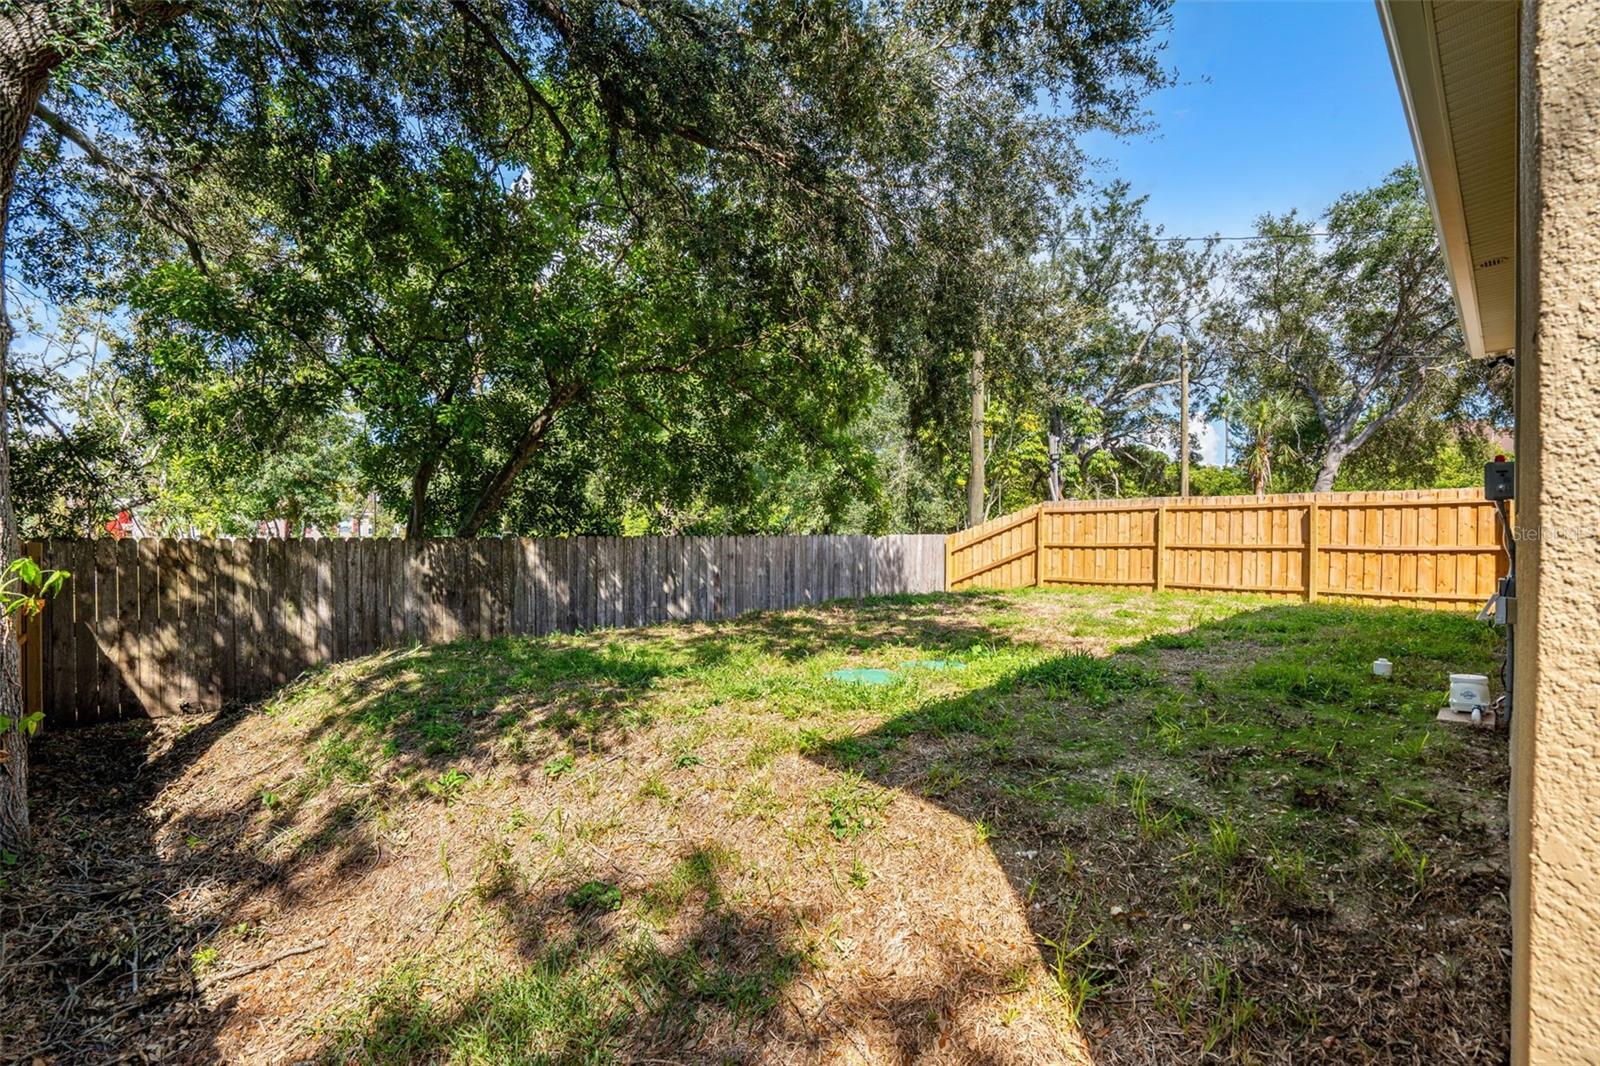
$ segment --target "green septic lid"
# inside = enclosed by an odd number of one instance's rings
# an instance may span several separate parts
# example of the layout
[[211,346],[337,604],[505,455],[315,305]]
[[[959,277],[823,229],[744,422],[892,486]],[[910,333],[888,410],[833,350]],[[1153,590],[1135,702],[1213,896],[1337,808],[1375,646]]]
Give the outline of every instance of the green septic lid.
[[930,659],[928,660],[915,660],[905,665],[936,671],[951,670],[966,670],[966,664],[961,662],[938,659]]
[[828,675],[831,679],[841,682],[879,686],[891,684],[895,679],[894,672],[886,669],[876,668],[851,668],[834,671]]

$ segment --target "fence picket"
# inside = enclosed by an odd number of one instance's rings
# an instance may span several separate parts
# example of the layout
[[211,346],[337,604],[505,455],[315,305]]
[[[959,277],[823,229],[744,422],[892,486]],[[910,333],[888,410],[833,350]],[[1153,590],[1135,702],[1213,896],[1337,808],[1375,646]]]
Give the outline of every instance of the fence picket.
[[[406,643],[642,625],[669,620],[718,620],[753,610],[785,609],[837,598],[937,591],[946,587],[946,539],[940,535],[828,536],[573,537],[536,540],[219,540],[47,541],[27,546],[48,566],[70,569],[74,578],[49,606],[38,628],[37,682],[27,686],[32,709],[43,709],[53,727],[140,715],[165,715],[258,697],[314,666]],[[1033,578],[1027,563],[1006,570]]]
[[1476,610],[1506,569],[1500,529],[1491,504],[1474,490],[1410,490],[1403,492],[1296,494],[1258,497],[1162,498],[1044,503],[951,535],[946,542],[946,580],[950,589],[1080,585],[1259,592],[1282,597],[1345,597],[1370,602]]

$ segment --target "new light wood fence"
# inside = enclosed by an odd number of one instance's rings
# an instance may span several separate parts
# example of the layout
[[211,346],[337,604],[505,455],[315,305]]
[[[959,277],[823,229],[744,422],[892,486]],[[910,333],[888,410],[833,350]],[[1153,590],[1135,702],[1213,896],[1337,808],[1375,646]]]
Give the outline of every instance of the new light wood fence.
[[1043,586],[1118,586],[1255,593],[1312,600],[1323,597],[1452,609],[1477,609],[1494,591],[1507,563],[1499,517],[1477,489],[1393,492],[1288,494],[1258,497],[1160,498],[1045,503],[952,535],[946,543],[946,572],[950,589]]
[[750,610],[787,608],[839,598],[940,591],[944,588],[944,536],[683,537],[438,540],[141,540],[45,541],[28,546],[46,567],[71,570],[73,577],[40,618],[29,680],[49,726],[168,714],[256,697],[318,665],[401,644],[728,618]]
[[51,726],[202,709],[262,695],[310,667],[409,643],[727,618],[751,610],[788,608],[840,598],[953,589],[1041,586],[1114,586],[1258,593],[1295,599],[1339,598],[1450,609],[1476,609],[1493,591],[1507,563],[1494,508],[1475,490],[1048,502],[949,536],[678,537],[443,540],[35,541],[27,550],[46,567],[69,569],[74,577],[31,626],[23,645],[23,679],[28,710],[43,709]]

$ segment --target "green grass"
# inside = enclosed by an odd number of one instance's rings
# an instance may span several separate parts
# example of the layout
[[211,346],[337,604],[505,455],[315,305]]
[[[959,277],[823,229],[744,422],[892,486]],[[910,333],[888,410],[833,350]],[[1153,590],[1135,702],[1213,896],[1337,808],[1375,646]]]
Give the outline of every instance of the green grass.
[[[1459,614],[1174,594],[1021,591],[877,601],[846,610],[765,615],[717,625],[466,643],[393,652],[334,668],[282,692],[267,710],[306,735],[304,773],[258,800],[279,821],[320,791],[388,797],[350,810],[383,810],[431,795],[457,819],[511,794],[518,814],[483,906],[503,907],[538,883],[549,894],[497,919],[531,941],[516,972],[463,978],[456,963],[425,959],[398,969],[329,1036],[332,1059],[607,1062],[645,1046],[685,1049],[710,1025],[760,1026],[793,980],[821,961],[805,944],[822,902],[790,901],[800,924],[788,929],[752,909],[824,870],[834,899],[887,891],[877,848],[900,814],[925,801],[964,818],[971,832],[938,845],[1023,855],[1006,869],[1039,949],[1038,972],[1069,1023],[1091,1014],[1102,1027],[1153,1009],[1165,1016],[1180,1058],[1293,1048],[1316,1026],[1343,1026],[1353,1049],[1388,1038],[1305,985],[1309,977],[1263,969],[1291,920],[1311,939],[1401,968],[1411,956],[1462,958],[1475,950],[1412,908],[1440,904],[1451,871],[1497,853],[1498,740],[1433,723],[1449,671],[1492,672],[1493,630]],[[631,883],[613,856],[661,854],[663,836],[682,845]],[[897,670],[889,686],[839,684],[828,675],[849,666]],[[1405,1037],[1423,1048],[1446,1024],[1421,1018]],[[1397,663],[1392,680],[1374,679],[1367,668],[1380,655]],[[902,669],[926,658],[961,662],[961,670]]]
[[580,1064],[612,1062],[614,1057],[607,1051],[629,1018],[602,969],[592,967],[570,946],[545,950],[512,975],[446,986],[424,966],[410,965],[394,969],[358,1010],[341,1019],[331,1034],[324,1059],[329,1062],[397,1063],[429,1060],[456,1063],[493,1063],[519,1061]]

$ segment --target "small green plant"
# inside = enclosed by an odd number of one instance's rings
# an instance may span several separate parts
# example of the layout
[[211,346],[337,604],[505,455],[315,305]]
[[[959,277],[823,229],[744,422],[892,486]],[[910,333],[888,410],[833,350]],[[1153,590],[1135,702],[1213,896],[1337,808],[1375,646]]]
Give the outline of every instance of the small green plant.
[[1416,891],[1420,893],[1426,888],[1429,861],[1426,854],[1415,848],[1395,829],[1387,828],[1384,832],[1390,846],[1392,860],[1397,867],[1409,876]]
[[870,872],[860,857],[855,857],[852,861],[851,867],[847,877],[851,886],[858,889],[866,888],[870,880]]
[[371,777],[371,766],[356,744],[343,737],[329,736],[312,753],[309,760],[318,780],[325,784],[337,778],[356,784],[366,783]]
[[451,768],[441,773],[436,779],[426,783],[425,790],[448,806],[458,797],[469,779],[468,774],[457,768]]
[[1186,917],[1193,918],[1197,916],[1203,903],[1204,891],[1199,878],[1192,876],[1179,877],[1175,882],[1175,889],[1180,909]]
[[280,806],[282,801],[278,794],[268,789],[263,789],[260,794],[260,801],[263,807],[269,810],[275,810]]
[[1187,963],[1183,962],[1166,977],[1151,977],[1151,988],[1154,1001],[1158,1010],[1172,1016],[1180,1027],[1186,1027],[1194,1011],[1196,1000],[1196,993]]
[[1143,773],[1126,777],[1119,773],[1119,779],[1125,780],[1128,788],[1130,808],[1134,814],[1141,836],[1152,840],[1164,835],[1177,823],[1177,813],[1170,810],[1158,815],[1155,810],[1147,775]]
[[638,790],[639,797],[645,799],[651,799],[663,804],[670,804],[673,797],[671,790],[659,773],[653,773],[646,778]]
[[1059,940],[1042,937],[1041,941],[1051,951],[1048,966],[1070,1025],[1075,1026],[1079,1024],[1084,1006],[1099,990],[1096,973],[1087,954],[1098,934],[1094,933],[1073,945],[1065,929]]
[[[71,574],[66,570],[45,570],[29,557],[14,559],[0,574],[0,614],[7,616],[31,617],[41,613],[48,599],[58,593]],[[8,715],[0,715],[0,733],[8,732],[14,727],[25,735],[35,735],[43,720],[43,711],[36,711],[15,719]],[[0,758],[6,754],[0,748]]]
[[849,775],[840,781],[821,790],[818,794],[828,809],[827,823],[830,833],[839,841],[860,836],[878,824],[880,811],[886,802],[885,796],[865,785],[855,775]]
[[1229,815],[1225,814],[1221,819],[1214,819],[1209,821],[1209,849],[1214,858],[1224,866],[1232,865],[1241,853],[1242,847],[1242,839],[1241,834]]
[[197,976],[203,975],[215,965],[218,957],[218,950],[213,946],[207,945],[195,949],[191,956],[191,962],[193,973]]
[[474,894],[482,903],[507,895],[515,888],[517,881],[517,868],[512,858],[510,845],[501,839],[487,844],[480,849],[477,879],[473,887]]
[[1150,729],[1147,736],[1168,755],[1175,755],[1181,753],[1187,745],[1187,736],[1186,727],[1179,708],[1172,704],[1161,704],[1153,708],[1149,714]]
[[1308,867],[1305,853],[1297,849],[1281,850],[1274,844],[1269,850],[1266,867],[1269,877],[1280,892],[1289,895],[1298,895],[1304,892],[1308,884]]
[[550,759],[544,766],[544,771],[547,778],[551,780],[556,780],[573,770],[575,766],[574,756],[569,752],[565,752]]
[[1433,732],[1424,730],[1398,743],[1397,748],[1404,758],[1409,761],[1417,762],[1422,760]]
[[675,757],[673,765],[676,769],[683,769],[703,765],[704,761],[701,756],[693,752],[684,752]]
[[622,904],[622,893],[618,886],[604,881],[592,880],[582,884],[567,895],[566,902],[569,908],[577,912],[600,913],[608,913],[618,910]]
[[1136,665],[1121,663],[1090,654],[1076,653],[1053,659],[1029,671],[1018,679],[1018,683],[1036,686],[1053,697],[1072,697],[1097,708],[1107,706],[1116,695],[1156,684],[1156,676]]
[[1202,1052],[1208,1054],[1225,1041],[1235,1045],[1242,1039],[1249,1027],[1261,1014],[1260,1004],[1254,999],[1244,995],[1242,981],[1227,963],[1219,961],[1205,967],[1203,980],[1214,1001],[1214,1007],[1202,1045]]

